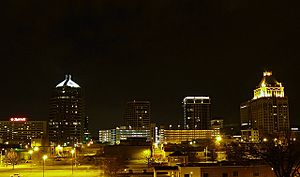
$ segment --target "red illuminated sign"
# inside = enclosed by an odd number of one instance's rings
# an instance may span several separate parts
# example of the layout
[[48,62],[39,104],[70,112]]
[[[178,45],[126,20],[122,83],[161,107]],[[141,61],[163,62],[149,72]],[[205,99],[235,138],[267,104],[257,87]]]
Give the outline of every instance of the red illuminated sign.
[[22,117],[13,117],[15,118],[10,118],[10,121],[15,122],[25,122],[26,120],[26,118]]

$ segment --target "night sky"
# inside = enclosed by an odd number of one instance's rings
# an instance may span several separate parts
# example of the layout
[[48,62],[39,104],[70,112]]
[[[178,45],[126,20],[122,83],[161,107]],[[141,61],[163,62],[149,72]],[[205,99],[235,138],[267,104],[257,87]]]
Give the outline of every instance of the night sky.
[[48,1],[12,0],[1,4],[0,31],[1,80],[0,105],[0,120],[7,120],[12,116],[25,116],[31,119],[47,120],[49,99],[52,91],[58,83],[64,80],[64,74],[72,74],[72,79],[83,88],[85,93],[87,113],[92,131],[105,128],[113,128],[121,123],[126,101],[134,100],[151,100],[152,112],[152,120],[158,123],[181,123],[183,119],[182,99],[187,95],[211,96],[213,106],[213,117],[223,118],[226,123],[239,123],[239,104],[253,97],[253,91],[260,81],[263,70],[272,70],[275,78],[285,86],[285,93],[289,96],[291,122],[299,125],[299,96],[300,85],[299,81],[300,37],[300,5],[298,1],[260,0],[116,0]]

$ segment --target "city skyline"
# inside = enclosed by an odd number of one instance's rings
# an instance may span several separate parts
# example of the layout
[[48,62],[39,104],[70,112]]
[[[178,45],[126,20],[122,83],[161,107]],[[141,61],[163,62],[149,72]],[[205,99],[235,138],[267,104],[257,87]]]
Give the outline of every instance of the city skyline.
[[183,117],[182,99],[187,95],[210,96],[212,103],[212,116],[224,119],[225,123],[239,123],[239,105],[244,101],[252,98],[252,92],[258,85],[263,71],[272,70],[276,78],[283,82],[289,102],[291,124],[300,123],[298,119],[299,96],[298,67],[297,62],[300,53],[297,46],[299,39],[298,12],[286,2],[272,3],[272,7],[268,7],[268,0],[258,7],[245,0],[238,3],[233,1],[228,5],[218,5],[208,2],[181,2],[177,1],[151,2],[143,2],[131,1],[125,4],[120,1],[94,1],[69,5],[68,3],[50,4],[46,7],[42,4],[36,4],[29,2],[18,2],[18,6],[13,2],[8,2],[1,30],[1,48],[2,68],[0,72],[2,84],[0,95],[1,101],[0,120],[7,120],[14,115],[35,119],[48,120],[48,104],[53,88],[63,79],[65,74],[71,74],[75,82],[82,86],[86,100],[86,110],[92,130],[113,128],[121,124],[126,102],[133,100],[147,100],[151,102],[151,118],[154,122],[167,124],[182,123]]

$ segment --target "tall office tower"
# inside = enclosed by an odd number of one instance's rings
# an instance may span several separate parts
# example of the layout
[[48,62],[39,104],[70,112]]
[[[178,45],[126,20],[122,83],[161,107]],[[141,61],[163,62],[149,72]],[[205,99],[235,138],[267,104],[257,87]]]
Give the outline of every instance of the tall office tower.
[[51,145],[69,145],[73,146],[76,143],[81,142],[84,134],[84,130],[87,122],[85,115],[84,104],[83,96],[81,87],[73,81],[71,79],[71,75],[66,75],[65,80],[58,84],[54,90],[53,94],[50,100],[49,121],[49,140]]
[[129,127],[131,129],[145,129],[150,130],[150,102],[148,101],[139,101],[133,100],[135,101],[127,102],[126,111],[125,109],[124,119],[125,125]]
[[210,125],[211,115],[211,101],[209,97],[201,97],[189,96],[184,98],[183,102],[184,114],[184,129],[192,129],[205,130],[209,129]]
[[259,85],[254,91],[254,95],[253,99],[241,104],[240,109],[240,114],[242,129],[255,129],[259,130],[259,134],[263,136],[265,134],[270,134],[283,131],[289,129],[289,120],[288,99],[284,93],[284,88],[281,83],[275,80],[271,72],[263,72],[263,77]]

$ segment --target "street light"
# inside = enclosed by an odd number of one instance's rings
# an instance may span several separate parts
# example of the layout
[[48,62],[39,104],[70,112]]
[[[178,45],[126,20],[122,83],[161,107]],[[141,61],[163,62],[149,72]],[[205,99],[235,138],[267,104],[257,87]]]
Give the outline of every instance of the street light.
[[75,150],[73,149],[71,150],[72,158],[72,176],[73,174],[73,168],[74,160],[73,156],[75,152]]
[[207,156],[208,150],[208,146],[206,146],[205,150],[204,148],[205,156],[205,161],[207,161]]
[[217,143],[218,142],[222,141],[222,137],[221,136],[217,136],[216,139]]
[[1,154],[0,158],[1,162],[1,166],[2,166],[3,160],[3,156],[2,152],[4,149],[3,147],[1,150]]
[[45,161],[48,157],[49,156],[45,155],[43,157],[43,177],[44,177],[44,171]]
[[30,155],[29,161],[30,160],[31,160],[33,152],[33,150],[29,150],[28,152]]

